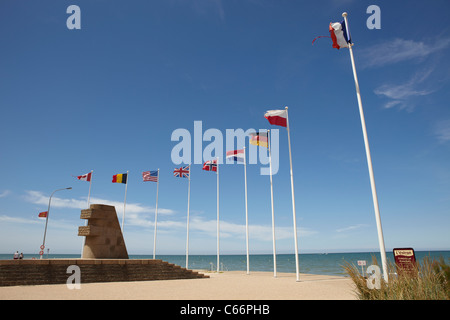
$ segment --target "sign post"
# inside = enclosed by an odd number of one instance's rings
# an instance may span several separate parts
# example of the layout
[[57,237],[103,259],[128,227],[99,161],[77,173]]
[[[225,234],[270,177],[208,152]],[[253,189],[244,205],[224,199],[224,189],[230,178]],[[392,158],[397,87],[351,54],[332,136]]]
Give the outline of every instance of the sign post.
[[362,275],[364,278],[364,266],[366,266],[366,260],[358,260],[358,266],[361,266],[362,271]]

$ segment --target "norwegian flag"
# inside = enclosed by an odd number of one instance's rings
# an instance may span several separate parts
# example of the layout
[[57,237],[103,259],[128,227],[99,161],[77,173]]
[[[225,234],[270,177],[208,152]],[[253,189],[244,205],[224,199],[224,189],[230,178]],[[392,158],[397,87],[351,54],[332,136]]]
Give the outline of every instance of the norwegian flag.
[[203,170],[208,171],[212,171],[217,172],[217,160],[208,160],[210,161],[206,161],[203,165]]
[[173,171],[175,177],[185,178],[189,178],[190,172],[190,167],[188,164],[188,166],[177,168]]

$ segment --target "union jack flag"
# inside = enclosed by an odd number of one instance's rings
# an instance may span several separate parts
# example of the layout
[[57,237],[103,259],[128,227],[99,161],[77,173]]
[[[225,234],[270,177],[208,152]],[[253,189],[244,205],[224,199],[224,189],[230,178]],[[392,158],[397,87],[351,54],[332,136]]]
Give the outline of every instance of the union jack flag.
[[174,171],[173,172],[175,177],[185,178],[189,178],[190,172],[190,167],[189,165],[184,167],[174,169]]
[[210,171],[218,172],[217,171],[217,160],[208,160],[210,161],[206,161],[203,165],[203,170]]

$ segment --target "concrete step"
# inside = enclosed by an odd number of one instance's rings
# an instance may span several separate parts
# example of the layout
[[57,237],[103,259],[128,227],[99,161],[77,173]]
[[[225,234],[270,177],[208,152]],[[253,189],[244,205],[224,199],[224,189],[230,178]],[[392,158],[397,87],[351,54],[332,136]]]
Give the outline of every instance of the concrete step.
[[208,278],[210,277],[204,275],[161,260],[91,259],[52,259],[48,260],[18,260],[20,261],[4,260],[0,261],[0,286],[23,285],[56,284],[60,283],[64,284],[72,273],[67,273],[67,268],[71,265],[77,265],[80,269],[81,283],[104,282],[137,281]]

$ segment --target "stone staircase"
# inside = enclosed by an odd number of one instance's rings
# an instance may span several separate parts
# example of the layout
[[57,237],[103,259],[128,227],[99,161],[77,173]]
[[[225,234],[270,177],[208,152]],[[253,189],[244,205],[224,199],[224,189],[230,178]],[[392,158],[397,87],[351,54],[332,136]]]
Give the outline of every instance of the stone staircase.
[[44,259],[42,260],[0,260],[0,286],[40,285],[45,284],[65,284],[73,272],[67,272],[68,266],[75,265],[80,267],[81,283],[136,281],[167,280],[178,279],[188,279],[209,278],[209,276],[160,260],[140,259]]

